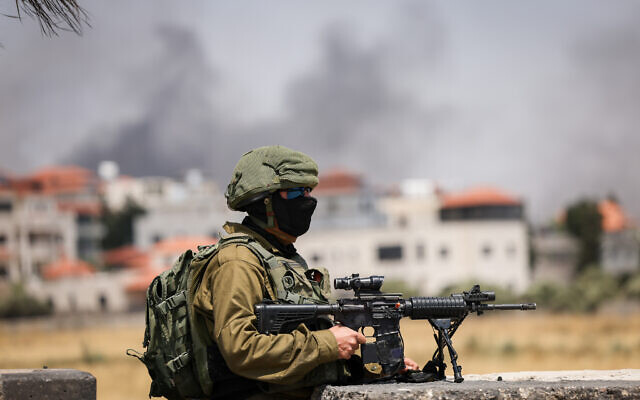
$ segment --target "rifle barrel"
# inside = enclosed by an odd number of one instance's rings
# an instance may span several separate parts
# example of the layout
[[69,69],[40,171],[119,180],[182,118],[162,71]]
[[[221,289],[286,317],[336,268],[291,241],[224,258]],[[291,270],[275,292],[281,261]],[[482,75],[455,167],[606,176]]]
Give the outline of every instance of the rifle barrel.
[[525,303],[523,304],[483,304],[479,306],[480,310],[484,311],[485,310],[536,310],[536,303]]

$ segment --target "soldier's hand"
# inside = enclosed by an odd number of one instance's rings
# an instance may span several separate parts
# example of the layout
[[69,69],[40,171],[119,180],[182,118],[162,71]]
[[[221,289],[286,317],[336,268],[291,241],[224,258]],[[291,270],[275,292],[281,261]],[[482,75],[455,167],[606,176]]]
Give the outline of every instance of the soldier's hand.
[[411,359],[407,357],[405,357],[404,360],[405,365],[405,369],[401,372],[404,372],[408,370],[414,370],[419,371],[420,369],[419,365],[414,361]]
[[341,359],[349,359],[359,347],[360,344],[366,343],[366,339],[364,335],[349,328],[341,325],[336,325],[329,329],[335,337],[338,345],[339,357]]

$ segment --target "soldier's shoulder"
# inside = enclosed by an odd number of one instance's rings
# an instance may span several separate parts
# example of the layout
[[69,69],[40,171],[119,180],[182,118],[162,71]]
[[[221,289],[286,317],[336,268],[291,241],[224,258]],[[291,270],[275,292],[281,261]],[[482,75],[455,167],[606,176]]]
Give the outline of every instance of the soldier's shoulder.
[[246,245],[242,244],[235,243],[231,243],[221,247],[218,252],[217,256],[219,265],[224,264],[228,262],[234,262],[241,261],[251,263],[249,264],[261,265],[260,261],[253,251],[249,249]]

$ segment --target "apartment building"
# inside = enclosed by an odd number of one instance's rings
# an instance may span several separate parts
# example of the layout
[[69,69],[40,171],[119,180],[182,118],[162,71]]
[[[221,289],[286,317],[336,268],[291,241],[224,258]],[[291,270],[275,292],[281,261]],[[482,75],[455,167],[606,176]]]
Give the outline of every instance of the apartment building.
[[[478,188],[458,193],[444,194],[428,181],[407,181],[392,195],[377,194],[373,205],[375,212],[360,210],[359,218],[368,218],[369,222],[360,226],[347,226],[334,229],[314,216],[311,230],[297,241],[297,247],[310,263],[328,268],[332,277],[347,276],[352,273],[384,275],[387,279],[400,280],[426,294],[433,295],[448,286],[470,281],[486,282],[510,288],[517,292],[525,291],[530,281],[527,230],[522,201],[495,188]],[[326,200],[321,187],[315,192],[320,205]],[[342,199],[340,195],[332,195],[331,200],[340,206]],[[361,189],[353,180],[351,189],[356,192]],[[346,199],[343,204],[350,204],[352,200]]]
[[18,196],[13,192],[0,192],[0,279],[9,282],[31,281],[39,278],[45,265],[64,256],[73,258],[77,258],[77,237],[76,216],[71,212],[59,209],[56,200],[50,197],[39,195]]

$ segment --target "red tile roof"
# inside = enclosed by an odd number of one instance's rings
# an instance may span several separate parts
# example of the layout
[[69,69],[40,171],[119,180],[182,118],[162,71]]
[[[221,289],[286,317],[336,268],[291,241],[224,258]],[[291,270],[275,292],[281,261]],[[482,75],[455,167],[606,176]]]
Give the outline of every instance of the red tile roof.
[[157,242],[153,247],[152,252],[156,252],[168,254],[177,253],[182,253],[188,249],[197,250],[198,245],[207,245],[216,243],[218,239],[207,236],[185,236],[183,237],[176,237],[170,238]]
[[44,279],[49,280],[53,280],[68,277],[77,277],[93,275],[95,272],[94,268],[86,262],[79,260],[70,260],[66,258],[62,258],[54,262],[45,266],[42,274]]
[[478,187],[454,194],[446,194],[442,196],[442,208],[452,208],[495,205],[499,206],[512,205],[520,205],[521,201],[517,198],[498,189],[491,187]]
[[598,205],[598,209],[602,217],[602,229],[606,232],[616,232],[627,228],[630,224],[622,208],[617,202],[610,200],[603,200]]
[[28,176],[19,178],[12,178],[10,181],[11,188],[21,193],[39,193],[52,195],[66,193],[77,193],[85,190],[93,185],[97,182],[93,173],[87,169],[75,166],[55,166],[41,169]]
[[98,216],[102,215],[102,204],[98,201],[85,201],[81,202],[58,202],[58,210],[63,211],[72,212],[72,213],[81,215]]
[[133,246],[123,246],[121,247],[103,252],[103,261],[107,266],[120,267],[130,269],[144,269],[149,265],[150,259],[149,255]]
[[313,195],[325,195],[346,194],[355,193],[362,188],[363,184],[361,176],[344,169],[334,168],[319,176],[319,185],[312,191]]

